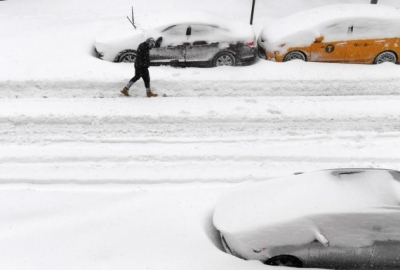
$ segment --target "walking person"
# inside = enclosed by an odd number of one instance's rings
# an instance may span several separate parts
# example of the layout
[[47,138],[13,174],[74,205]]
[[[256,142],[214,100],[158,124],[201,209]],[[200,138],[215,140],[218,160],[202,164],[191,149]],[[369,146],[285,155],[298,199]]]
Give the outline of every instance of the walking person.
[[150,60],[149,51],[154,47],[155,43],[154,38],[148,38],[147,40],[139,45],[137,49],[137,54],[135,62],[135,75],[127,84],[121,92],[124,96],[129,96],[129,89],[135,82],[141,78],[143,79],[146,89],[147,97],[157,97],[157,94],[152,93],[150,87],[150,76],[149,72]]

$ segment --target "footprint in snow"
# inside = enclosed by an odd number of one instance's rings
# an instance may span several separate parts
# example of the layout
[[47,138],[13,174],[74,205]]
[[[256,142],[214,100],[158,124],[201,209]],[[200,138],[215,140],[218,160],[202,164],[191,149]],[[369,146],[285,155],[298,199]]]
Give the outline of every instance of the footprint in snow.
[[257,103],[257,100],[253,99],[245,99],[245,102],[250,103]]

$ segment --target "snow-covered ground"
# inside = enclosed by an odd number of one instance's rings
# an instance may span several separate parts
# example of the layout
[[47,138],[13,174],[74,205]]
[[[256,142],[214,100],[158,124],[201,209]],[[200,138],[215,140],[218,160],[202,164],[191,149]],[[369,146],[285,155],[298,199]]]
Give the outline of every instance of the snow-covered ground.
[[[134,74],[133,64],[104,62],[94,56],[93,42],[97,33],[116,20],[130,15],[132,5],[138,17],[165,9],[186,8],[206,10],[249,22],[251,0],[188,1],[182,0],[114,0],[104,1],[53,0],[9,0],[0,2],[0,135],[0,265],[2,269],[225,269],[268,269],[262,263],[241,260],[220,251],[211,222],[212,210],[218,198],[230,187],[296,172],[341,167],[371,167],[400,169],[399,116],[400,73],[398,65],[386,64],[377,66],[306,63],[301,62],[277,63],[259,60],[252,66],[205,69],[193,68],[151,67],[152,87],[155,93],[168,94],[167,98],[146,98],[142,80],[131,88],[133,98],[122,98],[119,91]],[[258,35],[264,25],[274,19],[312,7],[341,3],[369,3],[369,0],[273,0],[257,1],[253,28]],[[398,6],[397,0],[379,0],[379,4]]]

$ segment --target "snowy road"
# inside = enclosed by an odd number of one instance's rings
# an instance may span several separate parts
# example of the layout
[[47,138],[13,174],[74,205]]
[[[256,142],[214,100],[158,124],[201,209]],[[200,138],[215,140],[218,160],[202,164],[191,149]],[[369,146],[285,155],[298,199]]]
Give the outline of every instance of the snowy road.
[[340,167],[383,167],[399,169],[400,159],[396,154],[400,148],[398,137],[400,133],[398,97],[372,96],[368,97],[266,97],[254,98],[245,97],[231,98],[212,97],[202,98],[160,98],[156,99],[130,98],[93,99],[89,98],[67,99],[0,99],[0,182],[25,183],[130,183],[141,184],[156,183],[236,183],[250,180],[255,181],[295,172]]

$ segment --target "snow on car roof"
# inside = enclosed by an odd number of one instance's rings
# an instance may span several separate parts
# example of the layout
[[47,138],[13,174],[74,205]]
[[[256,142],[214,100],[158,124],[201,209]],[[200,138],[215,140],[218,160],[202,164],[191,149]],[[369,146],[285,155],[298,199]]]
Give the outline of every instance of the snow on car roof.
[[255,38],[255,34],[252,26],[246,23],[232,19],[226,18],[217,14],[210,12],[195,10],[170,10],[172,11],[155,12],[148,14],[138,14],[134,16],[136,29],[132,26],[126,18],[120,18],[100,32],[96,37],[95,44],[105,44],[102,46],[113,47],[137,47],[139,43],[150,37],[157,38],[162,35],[162,31],[173,25],[184,24],[192,25],[197,24],[206,24],[219,27],[224,32],[220,39],[227,42],[234,41],[252,42]]
[[[250,243],[254,249],[272,246],[302,244],[311,242],[321,234],[325,235],[331,245],[348,245],[352,244],[363,245],[368,244],[371,239],[363,235],[367,230],[371,231],[374,226],[381,232],[380,237],[392,237],[394,233],[396,239],[400,240],[400,232],[397,228],[400,221],[400,173],[394,171],[353,169],[346,173],[342,170],[332,170],[320,171],[270,180],[245,186],[240,186],[224,196],[218,201],[214,214],[214,225],[225,235],[229,237],[234,236],[244,242]],[[391,216],[377,221],[376,214]]]
[[169,27],[173,25],[182,24],[206,24],[220,27],[221,28],[227,30],[232,33],[232,36],[235,36],[241,39],[246,39],[249,41],[255,38],[254,30],[250,24],[240,21],[222,16],[211,12],[198,10],[171,10],[157,13],[153,13],[146,18],[146,29],[156,29],[162,31]]
[[[364,19],[372,18],[378,20],[385,21],[387,26],[388,26],[386,30],[379,29],[379,33],[374,33],[372,28],[369,35],[373,36],[377,36],[374,34],[378,34],[383,37],[391,37],[400,35],[400,29],[399,25],[400,19],[400,12],[398,8],[381,5],[361,4],[342,4],[340,5],[335,5],[325,6],[296,13],[273,22],[265,26],[261,32],[261,36],[270,43],[277,42],[283,38],[299,34],[300,37],[305,32],[314,32],[314,37],[320,35],[319,31],[321,27],[327,24],[345,20],[354,21],[360,20],[368,26],[368,24],[374,23],[374,20],[366,20]],[[329,37],[325,37],[325,41],[330,39]]]

